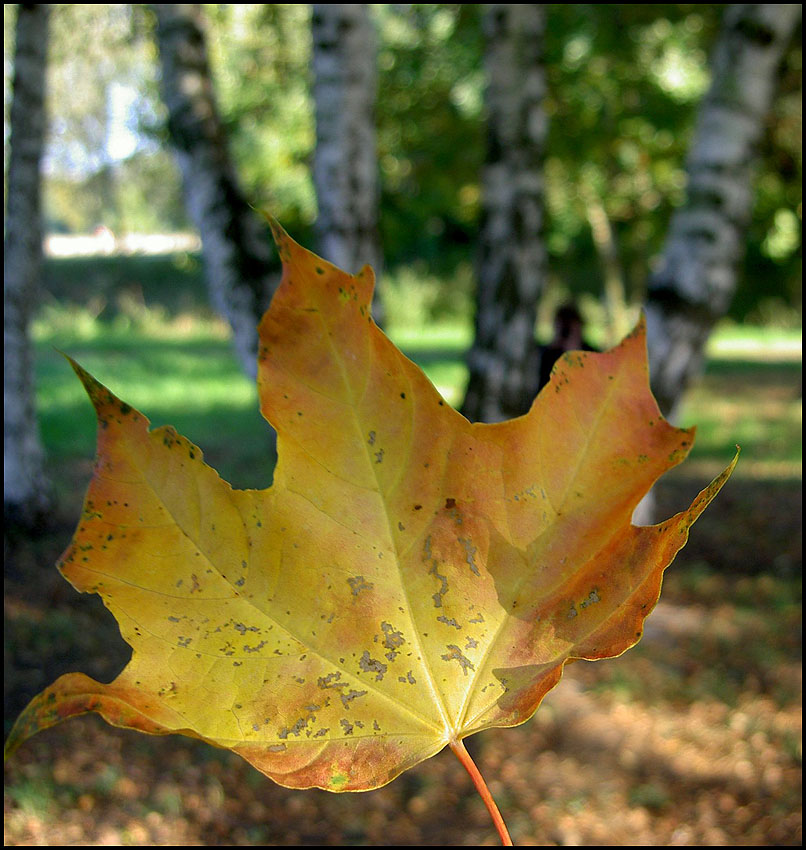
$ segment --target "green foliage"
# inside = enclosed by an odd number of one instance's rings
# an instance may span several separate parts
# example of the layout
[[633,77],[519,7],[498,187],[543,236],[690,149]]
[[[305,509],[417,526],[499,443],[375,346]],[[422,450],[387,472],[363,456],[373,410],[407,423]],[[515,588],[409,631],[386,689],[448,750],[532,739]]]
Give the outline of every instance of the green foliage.
[[438,273],[470,257],[479,215],[479,177],[484,154],[482,109],[485,78],[482,66],[481,6],[469,4],[422,4],[411,6],[377,6],[381,46],[379,56],[380,82],[377,108],[378,148],[381,176],[381,225],[384,247],[389,264],[419,260]]
[[209,25],[210,58],[223,121],[228,131],[233,155],[244,190],[253,204],[269,211],[291,224],[311,225],[316,215],[316,201],[309,166],[312,159],[315,136],[313,104],[310,89],[310,8],[304,4],[215,4],[206,6]]
[[745,271],[733,301],[732,314],[737,318],[746,316],[757,322],[795,327],[800,325],[802,309],[802,36],[798,32],[785,59],[780,89],[763,143],[763,167],[756,182],[755,208],[749,236]]
[[423,262],[410,265],[400,265],[385,275],[381,282],[381,292],[384,304],[390,317],[390,327],[402,329],[432,325],[438,317],[441,321],[467,321],[472,314],[473,272],[469,263],[457,264],[448,275],[439,275],[429,272]]
[[549,88],[550,138],[548,144],[547,185],[552,224],[548,241],[553,263],[566,283],[576,290],[600,291],[602,276],[589,212],[599,204],[614,232],[626,292],[636,301],[642,297],[651,257],[660,251],[672,208],[682,203],[685,181],[684,162],[697,105],[707,83],[707,51],[720,17],[714,7],[611,5],[551,6],[546,47]]
[[[600,299],[604,277],[603,239],[613,238],[620,284],[627,302],[640,302],[652,260],[660,252],[670,216],[685,194],[684,162],[699,102],[708,84],[708,58],[724,7],[699,4],[549,5],[545,46],[550,126],[546,165],[549,249],[557,297],[587,294]],[[388,269],[420,260],[441,277],[472,261],[479,214],[479,175],[485,152],[482,6],[467,4],[375,5],[379,45],[379,95],[376,109],[381,190],[381,228]],[[51,228],[86,233],[102,222],[116,231],[171,230],[187,226],[178,174],[167,147],[150,13],[143,6],[56,5],[51,28],[50,75],[51,136],[44,203]],[[206,5],[211,63],[218,99],[240,178],[249,197],[305,235],[317,213],[310,168],[315,138],[310,82],[309,7],[285,4]],[[765,136],[745,266],[732,310],[733,318],[793,326],[801,321],[802,49],[797,35],[786,57],[780,89]],[[453,288],[434,300],[434,310],[456,312]],[[120,149],[121,106],[130,131],[131,151]],[[4,43],[11,49],[14,15],[4,15]],[[12,69],[5,67],[6,95]]]

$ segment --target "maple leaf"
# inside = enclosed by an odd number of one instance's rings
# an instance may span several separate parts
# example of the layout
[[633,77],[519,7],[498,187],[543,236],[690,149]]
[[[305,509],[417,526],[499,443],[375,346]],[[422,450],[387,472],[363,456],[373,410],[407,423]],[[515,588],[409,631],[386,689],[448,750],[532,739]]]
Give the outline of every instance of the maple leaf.
[[182,733],[234,751],[282,786],[343,791],[377,788],[413,765],[487,727],[519,725],[531,716],[570,660],[617,656],[639,640],[645,618],[658,600],[663,572],[687,539],[688,530],[727,479],[736,460],[681,513],[654,527],[633,527],[632,510],[657,478],[687,455],[695,433],[666,423],[649,391],[643,323],[618,348],[606,353],[568,353],[526,416],[499,424],[471,424],[447,405],[417,366],[404,357],[371,321],[372,271],[349,276],[301,247],[271,221],[284,266],[283,280],[260,326],[259,379],[261,411],[278,433],[278,463],[270,489],[234,490],[203,462],[201,450],[167,426],[151,430],[147,419],[73,364],[96,409],[99,423],[97,462],[78,528],[58,567],[78,591],[99,593],[133,650],[131,661],[110,685],[77,673],[64,675],[31,702],[9,735],[8,752],[41,728],[92,710],[112,724],[157,734]]

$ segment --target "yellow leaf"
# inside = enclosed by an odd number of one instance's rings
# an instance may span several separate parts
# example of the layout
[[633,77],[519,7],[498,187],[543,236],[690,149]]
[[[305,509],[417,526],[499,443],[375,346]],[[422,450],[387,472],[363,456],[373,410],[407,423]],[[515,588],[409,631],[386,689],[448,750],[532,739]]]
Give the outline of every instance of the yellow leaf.
[[629,523],[634,507],[661,474],[685,458],[694,434],[664,422],[649,391],[643,324],[613,352],[566,354],[527,416],[496,425],[471,424],[448,406],[418,368],[401,354],[371,321],[372,271],[349,276],[296,244],[271,222],[284,265],[284,278],[260,327],[259,382],[262,412],[278,432],[278,462],[272,487],[264,491],[234,490],[203,462],[201,450],[167,426],[150,431],[147,420],[74,364],[98,413],[98,457],[80,525],[59,566],[79,591],[99,593],[134,651],[128,667],[108,686],[76,673],[63,676],[31,702],[12,730],[8,748],[69,716],[95,710],[112,724],[157,734],[182,733],[231,749],[281,785],[342,791],[372,789],[481,728],[520,724],[530,717],[570,660],[617,656],[639,640],[645,618],[658,600],[663,571],[687,539],[689,528],[727,479],[735,462],[684,511],[657,526],[638,528]]

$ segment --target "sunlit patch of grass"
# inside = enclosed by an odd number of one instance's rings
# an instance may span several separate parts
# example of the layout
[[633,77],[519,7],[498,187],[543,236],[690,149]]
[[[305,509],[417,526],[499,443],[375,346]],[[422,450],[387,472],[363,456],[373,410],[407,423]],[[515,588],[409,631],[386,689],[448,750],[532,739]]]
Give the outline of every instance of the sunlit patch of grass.
[[[257,388],[242,373],[235,362],[228,363],[226,368],[221,368],[222,352],[212,351],[207,354],[178,347],[167,356],[148,355],[138,358],[134,353],[98,352],[79,355],[81,365],[119,396],[145,412],[150,411],[163,415],[171,411],[182,418],[206,416],[223,408],[246,410],[257,405]],[[56,361],[51,373],[42,376],[43,399],[40,409],[44,416],[61,416],[71,412],[76,405],[85,403],[85,393],[66,361]],[[47,386],[48,381],[54,382],[52,387]]]
[[398,347],[405,351],[415,354],[422,352],[434,351],[455,350],[458,356],[472,344],[473,328],[469,322],[457,320],[453,322],[444,322],[436,324],[409,325],[405,326],[393,325],[389,331],[389,336]]
[[772,327],[764,328],[723,323],[715,331],[709,339],[707,347],[707,357],[718,359],[754,359],[793,362],[800,362],[802,358],[802,333],[798,330],[784,329]]
[[443,361],[439,362],[429,362],[421,364],[423,370],[439,392],[450,405],[457,407],[461,405],[464,393],[463,389],[467,380],[467,369],[464,364],[450,361]]
[[411,359],[419,365],[446,401],[454,407],[461,405],[468,376],[468,372],[464,357],[465,352],[472,342],[472,326],[466,321],[458,320],[429,325],[394,326],[390,331],[390,336],[394,343]]

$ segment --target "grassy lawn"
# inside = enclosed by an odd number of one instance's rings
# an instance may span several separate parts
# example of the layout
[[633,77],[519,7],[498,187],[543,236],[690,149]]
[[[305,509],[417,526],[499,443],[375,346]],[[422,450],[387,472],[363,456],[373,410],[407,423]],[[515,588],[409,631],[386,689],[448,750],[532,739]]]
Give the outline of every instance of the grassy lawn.
[[[258,413],[256,390],[243,375],[232,352],[225,325],[212,317],[169,316],[166,312],[141,306],[133,316],[120,315],[106,323],[82,310],[47,310],[36,324],[38,401],[44,441],[58,471],[61,461],[92,456],[94,448],[94,416],[61,351],[73,357],[115,393],[144,412],[154,424],[170,424],[199,445],[210,463],[237,487],[262,487],[269,484],[273,459],[266,457],[266,425]],[[793,332],[729,326],[718,329],[710,344],[706,373],[688,395],[680,424],[699,426],[691,461],[723,463],[738,443],[744,452],[737,475],[799,477],[801,460],[800,337]],[[467,375],[462,356],[472,337],[469,325],[457,322],[393,329],[392,338],[422,368],[449,403],[457,405],[461,400]]]

